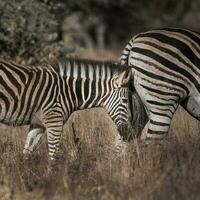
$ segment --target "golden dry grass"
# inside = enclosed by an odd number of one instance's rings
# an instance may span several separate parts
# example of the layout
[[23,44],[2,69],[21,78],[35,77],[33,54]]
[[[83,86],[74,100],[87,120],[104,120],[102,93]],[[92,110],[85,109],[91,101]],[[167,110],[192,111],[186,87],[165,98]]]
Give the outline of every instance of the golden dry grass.
[[[91,199],[106,200],[120,200],[122,199],[139,200],[182,199],[191,200],[200,198],[200,146],[199,123],[193,119],[184,111],[180,109],[176,112],[170,131],[168,139],[162,142],[160,146],[156,145],[150,145],[147,147],[139,143],[134,142],[130,143],[127,154],[119,156],[113,150],[113,139],[117,131],[112,121],[105,113],[102,109],[93,109],[74,113],[65,127],[65,130],[62,140],[62,159],[58,165],[59,171],[55,176],[49,177],[47,173],[47,152],[46,137],[43,138],[43,142],[30,160],[24,160],[22,153],[23,147],[28,127],[23,127],[13,128],[2,125],[0,127],[0,200],[41,200],[46,199],[51,200],[87,200]],[[106,55],[110,58],[115,58],[112,54],[103,52],[102,57]],[[89,52],[88,57],[96,56],[94,52]],[[74,138],[74,132],[78,138]]]
[[[91,110],[78,112],[73,114],[65,128],[65,132],[63,136],[62,145],[63,160],[59,164],[59,171],[55,177],[49,178],[47,174],[47,149],[44,141],[30,160],[24,160],[22,153],[27,127],[21,128],[12,128],[1,125],[0,150],[0,199],[56,199],[125,199],[136,199],[140,200],[151,199],[198,199],[200,194],[199,188],[200,184],[200,146],[199,123],[194,120],[181,110],[178,110],[174,118],[168,140],[163,142],[161,146],[152,146],[145,147],[139,144],[139,154],[136,153],[136,143],[130,143],[127,155],[118,156],[112,149],[112,145],[113,137],[117,132],[113,123],[102,109],[93,109]],[[79,140],[74,144],[72,124],[74,124],[74,128]],[[46,141],[45,136],[42,140]]]

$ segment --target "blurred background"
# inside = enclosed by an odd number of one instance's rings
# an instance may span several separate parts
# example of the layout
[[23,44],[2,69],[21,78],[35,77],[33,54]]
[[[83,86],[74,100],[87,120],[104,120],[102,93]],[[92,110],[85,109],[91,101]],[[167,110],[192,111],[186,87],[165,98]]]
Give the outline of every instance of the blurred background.
[[78,55],[80,54],[92,58],[97,51],[97,58],[101,57],[110,58],[117,58],[128,40],[135,34],[142,31],[169,26],[172,27],[183,27],[193,29],[197,31],[200,29],[200,0],[195,0],[191,1],[185,0],[167,0],[163,1],[157,0],[120,0],[116,1],[108,0],[0,0],[0,54],[1,58],[6,58],[18,60],[18,61],[25,60],[30,63],[41,61],[45,61],[56,56],[68,56],[72,54]]

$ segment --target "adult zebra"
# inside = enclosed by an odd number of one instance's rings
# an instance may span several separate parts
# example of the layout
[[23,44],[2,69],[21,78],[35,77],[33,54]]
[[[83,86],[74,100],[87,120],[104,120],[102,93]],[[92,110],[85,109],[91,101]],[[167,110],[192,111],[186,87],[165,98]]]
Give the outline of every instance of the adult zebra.
[[154,30],[138,34],[129,41],[124,50],[121,57],[121,64],[127,64],[131,66],[133,74],[132,79],[132,84],[139,95],[146,108],[149,119],[147,126],[147,138],[163,138],[168,132],[171,120],[179,104],[194,117],[200,121],[200,35],[199,33],[184,29],[172,28],[164,28],[166,29]]
[[108,113],[116,124],[121,135],[126,135],[128,130],[130,130],[128,102],[128,89],[126,86],[130,76],[130,69],[121,66],[117,66],[110,62],[106,62],[72,59],[66,59],[60,60],[52,64],[48,64],[35,66],[24,66],[12,62],[0,61],[0,122],[10,125],[20,125],[31,124],[26,145],[25,146],[26,152],[32,149],[32,143],[36,144],[40,138],[42,132],[46,129],[47,131],[49,155],[51,160],[54,160],[59,149],[61,133],[64,125],[71,113],[77,110],[95,107],[104,107]]

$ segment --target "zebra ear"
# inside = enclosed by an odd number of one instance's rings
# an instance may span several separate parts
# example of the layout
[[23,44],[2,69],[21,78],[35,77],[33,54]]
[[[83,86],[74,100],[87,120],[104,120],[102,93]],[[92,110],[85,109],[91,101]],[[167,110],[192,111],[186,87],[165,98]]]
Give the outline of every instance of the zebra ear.
[[127,86],[128,82],[129,83],[131,76],[131,68],[128,68],[126,69],[118,74],[118,75],[115,80],[116,85],[119,87],[123,87]]

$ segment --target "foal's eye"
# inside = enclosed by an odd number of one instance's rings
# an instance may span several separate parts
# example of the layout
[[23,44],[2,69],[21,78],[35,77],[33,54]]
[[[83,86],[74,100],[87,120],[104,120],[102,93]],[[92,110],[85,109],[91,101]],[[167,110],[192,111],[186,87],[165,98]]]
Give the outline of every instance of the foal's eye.
[[128,99],[122,99],[123,103],[128,103]]

